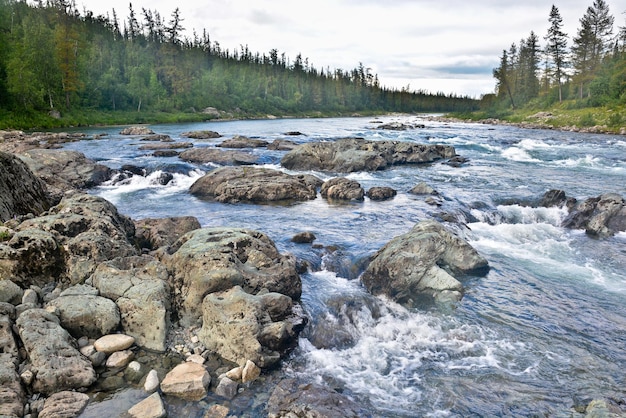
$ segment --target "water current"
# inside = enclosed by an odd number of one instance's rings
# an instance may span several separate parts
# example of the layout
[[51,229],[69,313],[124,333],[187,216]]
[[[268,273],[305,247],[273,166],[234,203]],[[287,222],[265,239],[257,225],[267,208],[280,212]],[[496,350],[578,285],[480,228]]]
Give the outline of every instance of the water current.
[[[119,135],[120,127],[84,129],[87,134],[107,133],[102,139],[81,141],[65,145],[115,169],[128,164],[147,168],[147,177],[136,176],[125,183],[106,184],[90,191],[113,202],[121,212],[135,219],[192,215],[204,226],[248,227],[269,234],[280,250],[308,261],[312,268],[303,275],[303,304],[313,324],[343,323],[353,343],[331,348],[316,348],[305,331],[295,352],[284,363],[279,373],[329,385],[366,406],[374,416],[394,417],[511,416],[571,416],[571,408],[598,397],[626,400],[626,233],[600,240],[559,226],[567,210],[555,208],[533,208],[527,205],[551,189],[560,189],[578,200],[610,192],[626,196],[626,137],[524,129],[512,127],[434,121],[416,116],[387,116],[378,118],[289,119],[253,121],[232,121],[149,126],[157,133],[170,135],[175,141],[190,141],[180,133],[195,130],[215,130],[224,137],[208,141],[194,141],[197,147],[214,146],[226,138],[241,135],[272,141],[286,138],[296,142],[329,141],[350,136],[450,145],[470,161],[458,168],[439,163],[416,166],[399,166],[384,171],[347,174],[367,189],[374,186],[390,186],[399,192],[394,199],[382,202],[369,201],[338,204],[321,199],[290,205],[224,204],[200,200],[187,193],[194,180],[217,166],[192,165],[175,157],[159,158],[139,149],[139,138]],[[364,260],[395,236],[408,232],[416,222],[433,217],[463,236],[488,260],[491,270],[485,277],[464,277],[465,295],[453,308],[437,306],[412,311],[379,297],[376,308],[367,303],[353,303],[352,313],[339,312],[336,301],[359,301],[368,298],[358,279]],[[424,198],[406,192],[422,180],[439,192],[440,206],[427,204]],[[333,253],[290,242],[292,235],[306,230],[315,233],[317,244],[335,249]],[[284,152],[253,148],[261,165],[281,170],[279,162]],[[426,125],[422,128],[397,131],[376,129],[381,121]],[[239,405],[240,416],[264,416],[262,405]],[[163,186],[156,180],[161,172],[175,173],[173,181]],[[340,174],[309,172],[325,180]],[[300,131],[303,135],[286,137],[289,131]]]

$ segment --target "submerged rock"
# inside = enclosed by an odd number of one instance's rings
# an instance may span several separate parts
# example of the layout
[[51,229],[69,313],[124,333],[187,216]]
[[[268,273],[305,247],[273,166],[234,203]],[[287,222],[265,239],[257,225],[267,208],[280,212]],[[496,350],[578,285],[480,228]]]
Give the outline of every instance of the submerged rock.
[[428,220],[417,223],[409,233],[394,238],[375,254],[361,278],[368,291],[375,295],[383,294],[404,305],[413,306],[424,296],[434,296],[440,292],[448,290],[462,293],[463,285],[451,275],[455,273],[466,274],[470,273],[485,274],[488,269],[488,262],[473,248],[466,242],[447,230],[436,221]]
[[347,397],[327,387],[312,383],[301,383],[294,379],[283,379],[275,388],[268,401],[267,409],[269,418],[296,417],[323,417],[364,418],[373,416],[359,404]]
[[[50,394],[65,390],[87,388],[96,381],[96,374],[91,362],[80,353],[73,345],[73,339],[68,332],[61,327],[57,317],[41,309],[29,309],[21,314],[16,321],[17,328],[22,342],[27,353],[31,369],[36,374],[32,386],[35,391],[46,394]],[[44,331],[46,338],[40,337]]]
[[336,172],[375,171],[385,169],[394,165],[428,163],[441,159],[450,158],[456,155],[454,147],[446,145],[437,145],[419,144],[411,142],[395,141],[370,141],[360,138],[346,138],[337,141],[308,143],[299,146],[288,153],[281,159],[281,165],[287,169],[304,170],[318,170]]

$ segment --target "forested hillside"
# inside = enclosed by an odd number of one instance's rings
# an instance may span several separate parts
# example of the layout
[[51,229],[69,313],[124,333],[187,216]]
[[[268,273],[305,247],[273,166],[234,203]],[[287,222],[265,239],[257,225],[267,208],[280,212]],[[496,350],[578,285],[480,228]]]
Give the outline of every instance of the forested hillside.
[[179,9],[174,10],[167,19],[155,10],[134,10],[131,3],[126,19],[120,21],[114,9],[108,16],[96,16],[88,11],[81,12],[68,0],[43,0],[31,5],[24,1],[0,0],[0,120],[21,124],[27,123],[29,115],[78,113],[82,111],[169,112],[192,112],[211,107],[252,117],[265,114],[294,115],[318,112],[333,114],[360,111],[458,111],[475,109],[479,102],[470,98],[391,89],[380,86],[377,75],[361,64],[352,70],[316,68],[300,55],[290,58],[276,49],[263,53],[250,51],[246,45],[237,50],[224,49],[206,32],[183,38],[183,20]]
[[[542,38],[533,31],[527,38],[502,51],[499,65],[493,73],[497,83],[495,95],[484,97],[482,106],[495,114],[504,114],[508,111],[524,108],[541,109],[560,104],[572,109],[606,106],[617,109],[626,105],[626,25],[621,27],[615,25],[615,19],[604,0],[595,0],[580,19],[577,33],[571,36],[563,32],[563,21],[559,9],[553,5],[548,16],[549,28]],[[623,124],[626,120],[620,113],[615,113],[611,124],[616,125]]]

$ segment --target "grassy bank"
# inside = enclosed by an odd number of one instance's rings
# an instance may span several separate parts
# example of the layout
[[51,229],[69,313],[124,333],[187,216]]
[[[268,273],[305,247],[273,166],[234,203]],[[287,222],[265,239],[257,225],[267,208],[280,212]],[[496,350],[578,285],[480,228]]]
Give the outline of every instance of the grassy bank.
[[474,121],[492,121],[513,124],[524,127],[536,128],[543,127],[551,129],[606,133],[626,134],[626,106],[602,107],[592,107],[576,108],[575,102],[564,102],[551,108],[541,109],[532,107],[501,112],[481,111],[451,115],[457,118]]

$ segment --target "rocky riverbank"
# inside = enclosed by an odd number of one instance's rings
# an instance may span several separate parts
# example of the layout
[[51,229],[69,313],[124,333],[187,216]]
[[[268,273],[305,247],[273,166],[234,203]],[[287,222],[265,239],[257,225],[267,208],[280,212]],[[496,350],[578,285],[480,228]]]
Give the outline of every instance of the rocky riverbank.
[[[139,169],[110,170],[79,153],[56,149],[60,142],[85,138],[66,134],[26,134],[13,132],[0,134],[0,151],[0,338],[0,415],[21,417],[76,416],[94,399],[96,392],[113,392],[124,386],[140,389],[142,399],[127,412],[133,417],[164,416],[170,402],[206,400],[207,416],[227,416],[231,402],[257,378],[269,375],[294,348],[303,331],[319,348],[350,344],[340,328],[312,322],[300,304],[302,285],[299,274],[306,265],[289,254],[282,254],[264,232],[238,228],[203,228],[195,217],[135,220],[122,214],[110,202],[84,192],[114,176],[146,175]],[[400,142],[372,142],[351,138],[335,142],[286,147],[283,166],[292,170],[318,169],[338,175],[326,182],[309,175],[289,175],[278,171],[239,166],[239,157],[199,179],[189,191],[199,197],[224,202],[290,202],[315,198],[318,193],[328,200],[360,200],[381,194],[381,199],[393,199],[395,190],[366,190],[341,174],[359,170],[381,170],[397,164],[426,164],[458,158],[453,147],[415,146]],[[420,308],[420,301],[454,303],[464,295],[463,277],[468,274],[483,275],[488,269],[487,261],[465,242],[434,220],[419,222],[411,232],[393,239],[370,259],[361,280],[373,295],[382,294],[412,308]],[[367,416],[371,414],[346,396],[311,382],[275,381],[265,409],[269,416]],[[591,236],[602,237],[626,230],[625,201],[618,195],[599,196],[579,203],[567,198],[563,192],[555,191],[530,205],[566,205],[571,210],[566,226],[586,229]],[[218,148],[247,148],[272,145],[240,138],[221,141]],[[437,193],[427,185],[419,185],[411,192],[426,195],[435,205]],[[149,131],[129,131],[159,144],[170,141]],[[371,299],[349,303],[375,303]],[[348,302],[337,301],[338,310]]]

